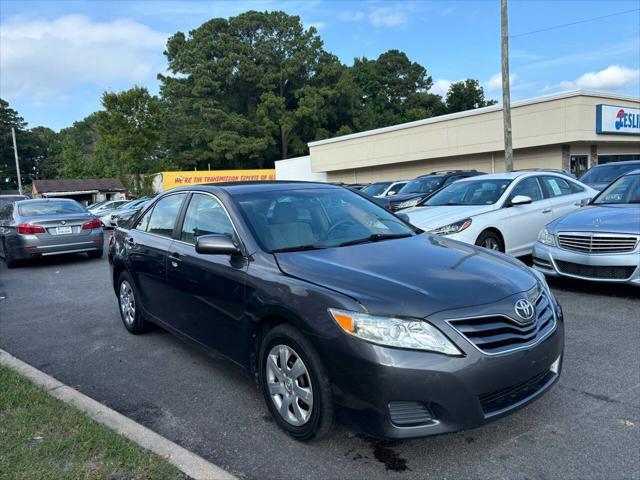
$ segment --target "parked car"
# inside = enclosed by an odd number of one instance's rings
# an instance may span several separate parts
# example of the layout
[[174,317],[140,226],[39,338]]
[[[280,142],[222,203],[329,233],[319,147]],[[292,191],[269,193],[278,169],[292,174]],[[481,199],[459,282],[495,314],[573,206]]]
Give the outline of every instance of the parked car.
[[131,219],[153,199],[155,195],[149,195],[130,202],[113,211],[108,219],[103,220],[107,222],[109,227],[115,227]]
[[16,194],[3,194],[5,195],[0,195],[0,208],[1,210],[4,206],[4,205],[10,202],[14,202],[20,200],[28,199],[28,197],[24,195]]
[[98,204],[93,205],[87,208],[88,211],[94,215],[101,216],[107,212],[115,209],[131,201],[129,200],[109,200],[111,201],[102,202]]
[[632,161],[627,161],[613,162],[595,166],[590,169],[580,177],[580,181],[599,191],[603,190],[610,183],[621,175],[640,168],[640,160],[634,160]]
[[413,207],[439,189],[457,180],[473,176],[484,174],[475,170],[456,170],[454,171],[433,172],[427,175],[420,176],[410,181],[391,198],[384,198],[379,204],[392,211]]
[[620,177],[603,190],[587,207],[559,218],[542,229],[533,250],[534,267],[546,275],[571,277],[602,282],[619,282],[640,286],[640,170],[635,170]]
[[62,199],[32,199],[7,203],[0,211],[0,251],[9,269],[18,265],[19,261],[28,258],[80,252],[86,252],[90,258],[100,258],[103,253],[103,233],[99,220],[74,200]]
[[446,235],[453,239],[518,256],[529,255],[541,228],[553,220],[586,204],[597,192],[576,180],[572,180],[564,175],[548,172],[513,172],[487,175],[460,180],[436,193],[420,206],[405,210],[412,224],[433,234]]
[[124,327],[133,334],[144,332],[151,322],[231,360],[258,378],[268,408],[278,425],[296,439],[305,440],[328,432],[339,409],[355,428],[376,436],[402,438],[438,434],[475,427],[517,410],[546,392],[560,377],[564,339],[563,313],[540,273],[505,255],[424,233],[354,191],[326,184],[276,182],[255,184],[200,185],[173,189],[157,197],[130,226],[116,228],[109,250],[112,279]]
[[389,196],[395,195],[402,188],[408,183],[408,180],[403,180],[399,181],[391,181],[379,182],[373,183],[359,190],[363,193],[371,197],[382,198]]

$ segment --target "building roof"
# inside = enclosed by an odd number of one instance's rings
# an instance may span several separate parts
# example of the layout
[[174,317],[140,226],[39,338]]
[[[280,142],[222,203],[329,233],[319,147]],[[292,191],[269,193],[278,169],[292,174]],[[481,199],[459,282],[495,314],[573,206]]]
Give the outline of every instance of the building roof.
[[[503,107],[501,103],[495,105],[438,116],[420,120],[350,134],[307,143],[309,147],[313,147],[328,144],[339,142],[346,140],[380,134],[434,123],[443,122],[460,118],[475,116],[498,111],[502,111]],[[613,100],[617,100],[635,102],[639,102],[640,98],[632,96],[612,93],[584,90],[577,90],[555,94],[542,96],[510,103],[512,109],[518,107],[578,96],[608,98]]]
[[125,191],[125,188],[119,179],[113,178],[105,179],[65,179],[43,180],[33,180],[33,187],[38,193],[59,192],[97,191]]

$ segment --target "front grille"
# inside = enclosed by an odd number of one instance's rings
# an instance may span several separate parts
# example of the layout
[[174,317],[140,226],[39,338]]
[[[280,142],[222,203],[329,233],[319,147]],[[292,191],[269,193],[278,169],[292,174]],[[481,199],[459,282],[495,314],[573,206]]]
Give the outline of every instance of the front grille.
[[588,232],[573,232],[569,233],[558,233],[558,244],[563,249],[587,253],[605,254],[606,253],[627,253],[635,251],[638,241],[638,237],[630,235],[619,235]]
[[485,415],[489,415],[508,408],[532,396],[542,388],[558,374],[551,371],[545,371],[537,375],[522,383],[499,390],[478,396]]
[[598,279],[603,279],[624,280],[630,277],[638,266],[591,266],[556,260],[556,264],[560,272],[583,277]]
[[405,427],[424,425],[432,423],[433,419],[432,415],[428,407],[422,403],[409,401],[393,401],[389,403],[389,410],[392,423],[396,425],[396,426]]
[[479,349],[483,352],[489,354],[498,354],[515,349],[527,347],[541,340],[554,330],[556,323],[551,304],[546,294],[542,293],[535,302],[536,310],[536,317],[530,324],[522,324],[505,315],[498,315],[482,317],[449,320],[449,323]]

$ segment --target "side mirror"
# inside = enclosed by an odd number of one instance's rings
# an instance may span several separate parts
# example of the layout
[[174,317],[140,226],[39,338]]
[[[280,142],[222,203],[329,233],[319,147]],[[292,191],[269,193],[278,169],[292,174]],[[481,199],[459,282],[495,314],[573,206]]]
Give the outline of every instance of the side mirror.
[[397,213],[396,216],[400,218],[402,220],[407,223],[410,223],[410,219],[408,215],[405,213]]
[[511,199],[510,204],[512,206],[528,204],[532,203],[532,201],[531,197],[523,195],[517,195]]
[[580,206],[583,207],[591,204],[593,200],[593,196],[592,198],[585,198],[580,201]]
[[195,248],[197,253],[203,254],[224,255],[233,255],[239,253],[239,249],[233,241],[232,238],[226,235],[211,234],[209,235],[202,235],[197,238]]
[[396,194],[398,192],[391,190],[393,191],[389,191],[386,196],[392,196]]

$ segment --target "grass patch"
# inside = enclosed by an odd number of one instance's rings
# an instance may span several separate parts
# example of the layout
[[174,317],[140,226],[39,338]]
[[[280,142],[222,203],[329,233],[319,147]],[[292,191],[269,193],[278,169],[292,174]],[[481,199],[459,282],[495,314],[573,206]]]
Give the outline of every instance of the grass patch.
[[0,365],[0,479],[101,479],[119,480],[140,479],[187,479],[184,474],[160,457],[138,446],[107,428],[95,422],[84,413],[52,397],[42,389],[8,368]]

